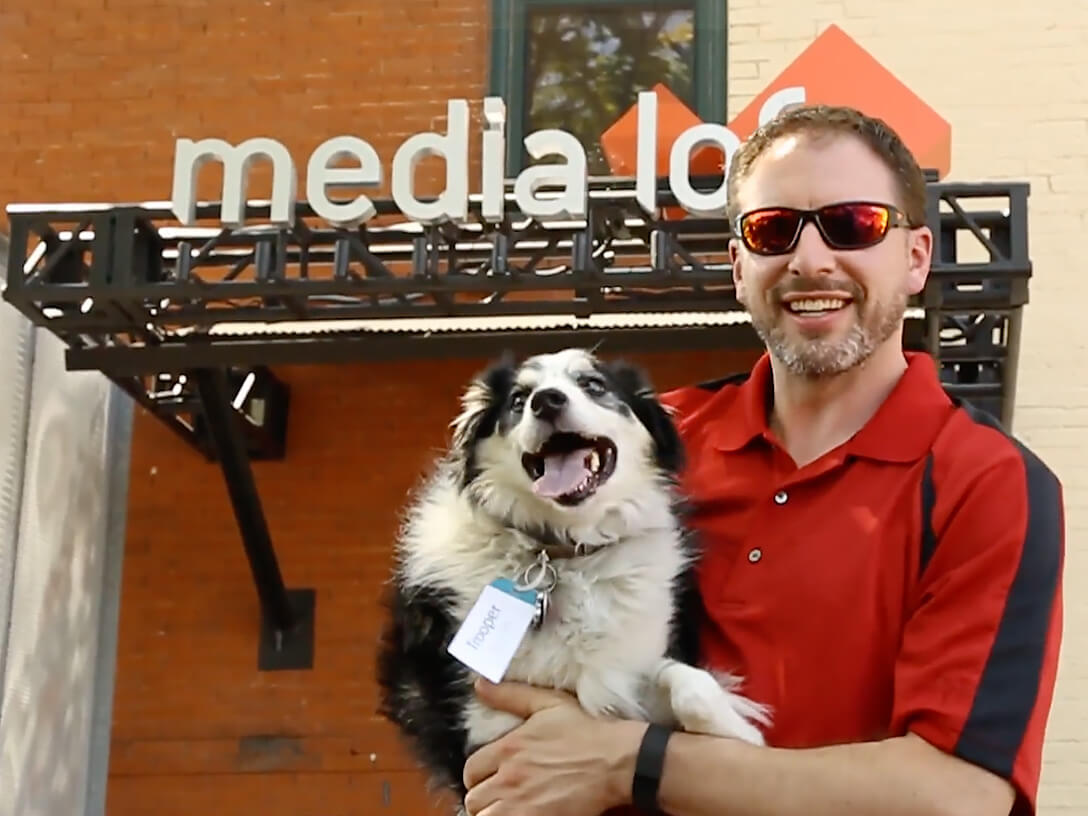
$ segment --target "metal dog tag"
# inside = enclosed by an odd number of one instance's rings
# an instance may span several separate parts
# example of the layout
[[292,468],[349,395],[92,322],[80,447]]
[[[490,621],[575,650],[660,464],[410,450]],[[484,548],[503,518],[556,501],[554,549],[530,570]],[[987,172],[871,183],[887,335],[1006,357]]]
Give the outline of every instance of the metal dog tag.
[[517,589],[523,591],[532,591],[536,592],[535,610],[531,625],[534,630],[539,630],[545,621],[550,605],[550,595],[558,580],[558,575],[551,563],[546,552],[542,551],[538,555],[537,560],[526,568],[515,584]]
[[534,630],[539,630],[542,626],[548,612],[550,601],[550,591],[541,591],[537,593],[535,608],[535,613],[531,625]]

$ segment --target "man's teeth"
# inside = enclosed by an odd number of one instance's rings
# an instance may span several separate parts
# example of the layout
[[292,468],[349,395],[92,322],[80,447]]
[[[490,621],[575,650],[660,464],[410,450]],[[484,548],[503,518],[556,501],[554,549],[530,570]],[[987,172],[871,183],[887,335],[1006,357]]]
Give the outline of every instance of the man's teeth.
[[787,308],[794,312],[819,312],[836,310],[846,305],[847,301],[842,299],[834,298],[825,298],[819,299],[811,298],[813,299],[796,300],[788,303]]

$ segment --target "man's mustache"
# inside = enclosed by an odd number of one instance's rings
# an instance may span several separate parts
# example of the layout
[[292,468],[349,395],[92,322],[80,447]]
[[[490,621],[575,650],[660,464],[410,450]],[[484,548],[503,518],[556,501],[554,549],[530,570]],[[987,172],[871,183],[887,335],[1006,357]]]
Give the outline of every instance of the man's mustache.
[[864,300],[864,294],[860,286],[855,281],[811,280],[798,280],[787,283],[777,284],[772,290],[772,295],[775,302],[780,304],[787,295],[796,294],[819,294],[825,292],[847,293],[855,302]]

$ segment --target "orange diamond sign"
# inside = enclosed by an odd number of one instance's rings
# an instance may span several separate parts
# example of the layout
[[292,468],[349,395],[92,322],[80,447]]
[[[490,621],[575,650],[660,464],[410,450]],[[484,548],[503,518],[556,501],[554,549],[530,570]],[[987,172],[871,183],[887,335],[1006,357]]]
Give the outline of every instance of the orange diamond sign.
[[[657,168],[668,168],[671,148],[676,139],[687,129],[702,123],[701,119],[692,111],[661,82],[651,89],[658,99],[657,132],[658,140],[656,154]],[[636,106],[629,109],[603,133],[600,140],[604,154],[614,174],[621,175],[634,175],[636,171],[638,113]],[[689,171],[694,174],[721,174],[724,163],[723,150],[708,146],[693,152],[689,164]]]
[[728,125],[742,141],[748,138],[758,125],[759,114],[765,102],[774,94],[788,88],[803,88],[805,104],[828,104],[849,106],[883,120],[897,132],[924,169],[936,169],[940,178],[948,174],[951,158],[951,128],[947,122],[839,27],[831,24],[760,94]]
[[[936,170],[939,178],[948,174],[951,158],[951,127],[946,121],[836,25],[830,25],[727,126],[742,143],[757,128],[765,104],[771,114],[790,102],[802,101],[806,104],[829,104],[850,106],[882,119],[898,133],[924,169]],[[653,89],[658,99],[657,134],[658,167],[665,166],[673,143],[686,129],[701,123],[697,116],[661,84]],[[601,137],[601,143],[612,171],[618,175],[628,175],[635,171],[637,146],[637,104],[624,113]],[[721,150],[704,147],[691,157],[689,171],[697,174],[721,172],[723,157]]]

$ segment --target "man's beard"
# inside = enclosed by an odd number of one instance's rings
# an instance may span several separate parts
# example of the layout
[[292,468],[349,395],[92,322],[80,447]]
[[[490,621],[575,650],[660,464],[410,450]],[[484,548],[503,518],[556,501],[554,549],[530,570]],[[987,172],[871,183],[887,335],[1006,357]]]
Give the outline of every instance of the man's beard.
[[[894,334],[900,325],[907,306],[907,297],[900,293],[888,304],[867,300],[858,286],[825,283],[814,287],[777,287],[770,294],[769,306],[759,312],[749,309],[753,326],[771,354],[783,363],[791,373],[810,379],[839,375],[863,363],[877,348]],[[836,291],[849,292],[854,300],[843,309],[857,308],[859,318],[851,324],[845,337],[837,340],[794,336],[785,329],[784,322],[789,319],[781,299],[787,292],[803,291],[818,296],[821,291]]]

